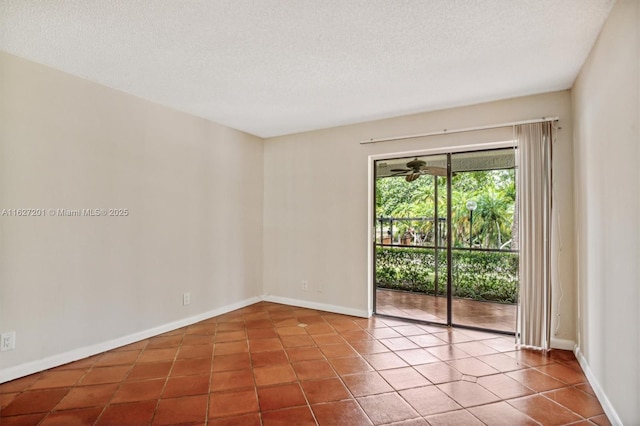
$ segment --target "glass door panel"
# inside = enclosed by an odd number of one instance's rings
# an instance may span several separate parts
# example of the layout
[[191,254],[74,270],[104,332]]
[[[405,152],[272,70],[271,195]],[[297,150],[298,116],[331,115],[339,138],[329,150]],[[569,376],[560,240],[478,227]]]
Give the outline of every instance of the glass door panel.
[[517,221],[516,213],[515,158],[513,148],[495,150],[459,153],[451,155],[452,181],[451,214],[452,242],[452,324],[515,333],[518,280]]
[[375,311],[380,314],[444,324],[448,324],[450,320],[448,309],[447,214],[447,173],[448,154],[377,161],[375,167],[376,174],[375,185],[376,204],[375,215],[376,230],[375,249]]

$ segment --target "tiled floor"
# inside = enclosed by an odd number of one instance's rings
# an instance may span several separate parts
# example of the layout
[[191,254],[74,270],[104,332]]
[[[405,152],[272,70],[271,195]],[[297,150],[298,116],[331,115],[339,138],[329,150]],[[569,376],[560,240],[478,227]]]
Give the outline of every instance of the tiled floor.
[[[381,314],[414,319],[439,323],[447,323],[447,308],[446,297],[439,297],[413,292],[383,289],[376,289],[376,311]],[[454,298],[452,303],[453,323],[459,325],[467,325],[501,331],[514,332],[516,325],[516,305],[512,304],[495,303]]]
[[164,424],[225,425],[362,425],[395,423],[409,425],[514,425],[609,424],[571,351],[552,351],[546,356],[537,352],[515,350],[512,339],[492,334],[442,328],[379,318],[363,319],[268,303],[259,303],[222,316],[79,361],[0,385],[0,425],[123,425]]

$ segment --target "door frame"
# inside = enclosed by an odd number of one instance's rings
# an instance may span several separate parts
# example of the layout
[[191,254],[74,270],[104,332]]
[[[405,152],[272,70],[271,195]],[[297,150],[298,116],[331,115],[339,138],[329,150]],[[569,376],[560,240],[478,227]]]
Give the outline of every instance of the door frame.
[[[514,147],[514,140],[507,141],[449,146],[419,150],[403,151],[391,151],[387,153],[368,155],[368,183],[367,236],[367,267],[368,271],[367,276],[367,311],[370,318],[375,313],[376,309],[375,261],[375,252],[376,248],[375,243],[376,233],[375,210],[376,179],[375,174],[375,162],[381,160],[388,160],[409,157],[417,157],[433,155],[452,154],[463,152],[471,152]],[[449,308],[448,316],[452,315]],[[448,285],[452,285],[449,281]],[[450,246],[448,250],[450,253]]]

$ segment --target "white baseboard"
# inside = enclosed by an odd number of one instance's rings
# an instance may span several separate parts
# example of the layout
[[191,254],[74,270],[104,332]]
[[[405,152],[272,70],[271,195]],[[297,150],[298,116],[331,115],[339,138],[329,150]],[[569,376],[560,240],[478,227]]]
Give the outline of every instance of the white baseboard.
[[576,345],[574,349],[574,353],[580,365],[596,395],[610,422],[614,425],[618,425],[622,426],[623,424],[621,420],[598,381],[591,370],[589,365],[586,359],[581,352],[579,347]]
[[161,334],[183,327],[229,312],[251,305],[263,299],[259,297],[252,297],[193,316],[182,319],[156,327],[93,345],[87,346],[38,360],[29,362],[0,370],[0,383],[2,383],[75,361]]
[[270,295],[264,295],[262,299],[265,301],[299,307],[323,311],[359,317],[368,318],[373,314],[365,310],[354,309],[342,306],[321,303],[302,300]]
[[557,339],[551,338],[551,340],[550,345],[552,349],[568,350],[573,351],[575,347],[575,341],[571,340],[561,339]]

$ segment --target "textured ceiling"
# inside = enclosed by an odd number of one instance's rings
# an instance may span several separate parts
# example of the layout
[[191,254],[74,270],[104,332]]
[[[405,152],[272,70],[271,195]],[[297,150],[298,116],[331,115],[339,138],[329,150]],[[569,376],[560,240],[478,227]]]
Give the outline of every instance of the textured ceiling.
[[262,137],[268,137],[388,117],[569,88],[585,60],[615,0],[163,0],[0,0],[0,50]]

